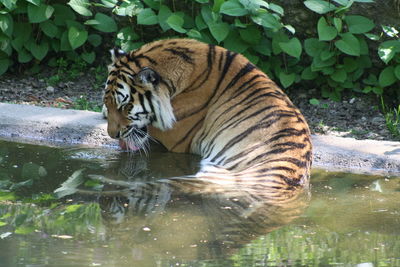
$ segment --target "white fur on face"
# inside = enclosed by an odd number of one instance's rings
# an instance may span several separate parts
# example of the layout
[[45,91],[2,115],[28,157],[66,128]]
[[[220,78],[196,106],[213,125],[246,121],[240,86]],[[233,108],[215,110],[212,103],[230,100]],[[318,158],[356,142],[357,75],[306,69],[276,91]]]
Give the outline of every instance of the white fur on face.
[[155,111],[155,113],[157,120],[153,122],[153,126],[158,128],[162,130],[167,130],[172,128],[176,120],[170,100],[169,96],[165,93],[161,92],[161,90],[159,91],[157,95],[153,96],[154,99],[153,104]]

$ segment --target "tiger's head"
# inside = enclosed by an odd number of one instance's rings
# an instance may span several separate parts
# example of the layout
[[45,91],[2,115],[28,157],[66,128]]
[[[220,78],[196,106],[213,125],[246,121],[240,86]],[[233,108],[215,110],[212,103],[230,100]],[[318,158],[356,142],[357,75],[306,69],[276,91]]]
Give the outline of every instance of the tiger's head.
[[107,130],[110,137],[120,140],[120,144],[123,149],[132,150],[146,149],[146,146],[149,136],[147,132],[147,126],[151,125],[162,130],[166,130],[172,128],[175,120],[168,89],[163,85],[163,80],[160,74],[149,66],[143,67],[139,69],[132,63],[131,55],[117,49],[111,50],[112,58],[112,62],[109,66],[108,75],[103,98],[104,104],[103,114],[107,117],[108,123]]

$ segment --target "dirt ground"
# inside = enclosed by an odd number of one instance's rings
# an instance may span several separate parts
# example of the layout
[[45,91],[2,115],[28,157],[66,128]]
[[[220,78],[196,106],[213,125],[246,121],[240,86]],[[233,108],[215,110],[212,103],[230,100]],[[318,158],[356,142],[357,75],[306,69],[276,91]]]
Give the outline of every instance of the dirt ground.
[[[303,113],[308,121],[313,133],[320,134],[328,134],[346,137],[353,137],[359,139],[395,140],[386,127],[384,115],[380,113],[377,99],[375,102],[364,98],[349,98],[339,102],[335,102],[328,100],[321,100],[318,106],[309,104],[309,92],[305,93],[289,92],[289,96],[295,104]],[[101,81],[88,71],[88,73],[81,73],[80,77],[70,81],[60,81],[49,86],[49,77],[41,77],[17,75],[8,74],[0,76],[0,102],[29,104],[64,108],[87,109],[99,111],[101,104],[102,88],[105,81]]]

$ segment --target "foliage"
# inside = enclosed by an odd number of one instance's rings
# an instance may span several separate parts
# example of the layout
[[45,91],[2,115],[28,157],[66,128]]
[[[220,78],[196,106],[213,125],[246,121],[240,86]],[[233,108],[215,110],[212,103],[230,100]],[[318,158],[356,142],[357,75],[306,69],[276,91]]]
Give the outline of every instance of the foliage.
[[[92,64],[101,52],[114,45],[118,45],[124,50],[133,50],[151,40],[176,36],[194,38],[209,43],[219,44],[233,51],[243,54],[285,88],[293,89],[295,84],[301,82],[306,87],[308,83],[320,89],[323,97],[339,100],[344,92],[353,93],[371,93],[376,95],[389,94],[400,98],[397,88],[400,80],[400,43],[397,30],[389,26],[383,26],[383,34],[375,34],[380,32],[373,21],[365,16],[353,14],[348,15],[354,2],[368,4],[374,0],[304,0],[304,6],[319,16],[315,29],[316,35],[303,40],[296,36],[295,28],[282,22],[285,17],[284,9],[274,1],[252,0],[186,0],[182,1],[166,0],[128,0],[124,1],[110,0],[93,1],[83,0],[70,0],[67,4],[49,3],[42,0],[0,0],[0,74],[5,72],[14,64],[35,64],[45,61],[56,62],[60,58],[71,60],[78,58],[87,64]],[[382,67],[372,60],[378,55],[386,66]],[[380,42],[377,51],[373,42]]]
[[85,97],[81,95],[80,98],[75,101],[74,105],[74,109],[83,110],[88,110],[97,112],[101,112],[101,106],[99,106],[95,103],[91,102]]
[[396,108],[391,109],[387,107],[382,98],[381,101],[383,113],[385,114],[386,125],[393,137],[397,139],[398,140],[400,140],[400,105]]

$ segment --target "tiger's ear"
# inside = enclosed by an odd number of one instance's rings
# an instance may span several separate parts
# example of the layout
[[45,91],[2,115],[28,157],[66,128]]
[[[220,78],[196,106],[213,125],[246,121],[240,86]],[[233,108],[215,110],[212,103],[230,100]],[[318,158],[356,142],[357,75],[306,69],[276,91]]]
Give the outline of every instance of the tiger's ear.
[[159,83],[160,79],[160,78],[159,74],[150,68],[146,67],[139,71],[139,73],[137,73],[136,78],[137,82],[144,84],[149,83],[156,85]]
[[115,62],[116,60],[122,56],[125,56],[127,53],[126,52],[122,50],[117,47],[114,47],[114,48],[110,50],[112,61]]

